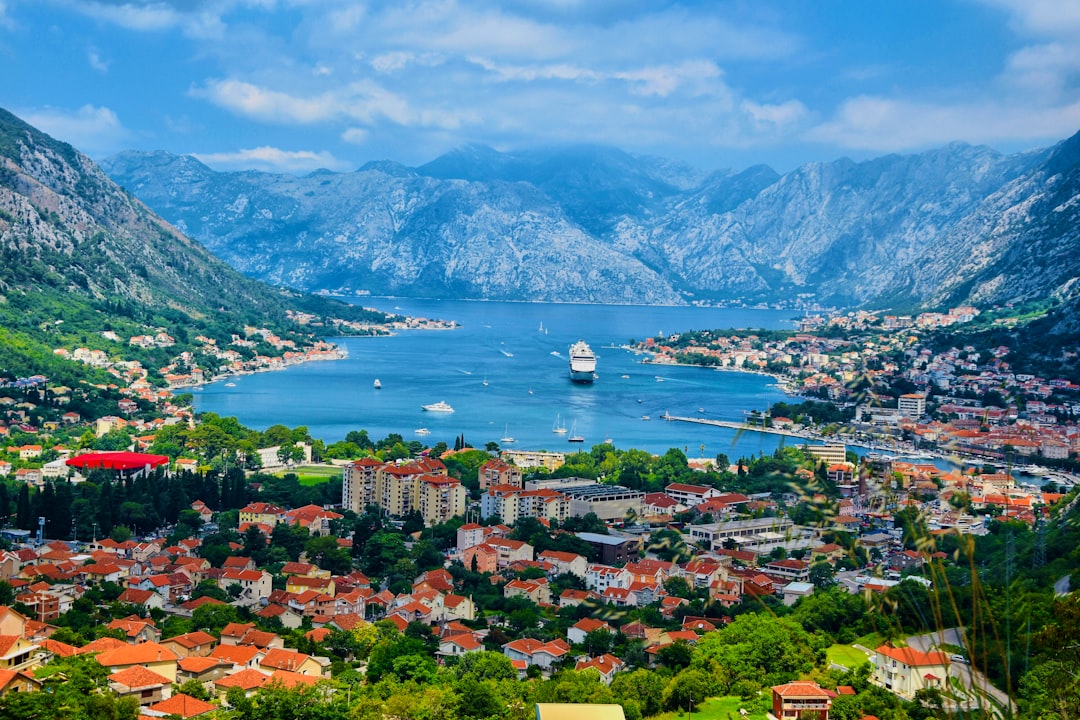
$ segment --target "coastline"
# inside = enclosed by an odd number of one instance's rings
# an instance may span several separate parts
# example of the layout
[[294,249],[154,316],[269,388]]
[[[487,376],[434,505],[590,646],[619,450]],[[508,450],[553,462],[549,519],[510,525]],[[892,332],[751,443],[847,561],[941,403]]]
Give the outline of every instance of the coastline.
[[657,358],[657,353],[639,347],[623,346],[624,349],[646,356],[640,363],[644,364],[658,366],[691,367],[722,372],[740,373],[767,377],[775,381],[776,386],[788,396],[802,398],[806,400],[814,399],[799,394],[789,378],[777,374],[766,370],[738,367],[672,362],[658,362],[650,358]]

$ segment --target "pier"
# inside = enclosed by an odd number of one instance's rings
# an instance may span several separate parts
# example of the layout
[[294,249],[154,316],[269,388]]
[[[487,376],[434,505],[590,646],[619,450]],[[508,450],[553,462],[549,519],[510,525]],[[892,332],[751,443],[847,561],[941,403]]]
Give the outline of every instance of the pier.
[[681,417],[664,413],[660,418],[669,421],[685,422],[709,425],[743,431],[748,431],[780,435],[807,439],[809,435],[794,431],[730,421],[719,420],[696,417]]

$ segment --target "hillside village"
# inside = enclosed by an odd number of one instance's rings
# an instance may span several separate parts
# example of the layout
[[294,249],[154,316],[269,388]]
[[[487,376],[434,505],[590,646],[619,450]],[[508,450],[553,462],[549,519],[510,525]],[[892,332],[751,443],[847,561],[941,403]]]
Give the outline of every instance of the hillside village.
[[[273,476],[333,458],[329,448],[310,438],[250,431],[197,417],[177,396],[150,382],[140,364],[72,350],[71,359],[98,364],[115,378],[116,413],[90,418],[66,409],[83,389],[52,386],[41,376],[10,379],[0,398],[3,494],[0,635],[8,647],[0,661],[0,693],[48,688],[36,670],[86,655],[108,672],[102,682],[119,697],[133,697],[148,716],[234,713],[263,688],[303,688],[323,681],[340,692],[351,672],[413,683],[462,666],[471,653],[502,655],[511,678],[533,682],[531,693],[578,672],[638,718],[680,705],[681,687],[702,659],[762,617],[782,618],[797,641],[791,658],[774,657],[766,674],[726,675],[688,693],[696,703],[713,694],[741,694],[751,711],[793,718],[796,707],[826,718],[830,709],[891,707],[899,713],[934,704],[954,710],[995,707],[993,652],[973,636],[921,645],[906,641],[920,626],[917,609],[888,620],[880,611],[898,602],[932,603],[934,589],[981,552],[999,552],[1003,535],[1026,527],[1033,567],[1064,562],[1068,546],[1047,546],[1046,535],[1076,503],[1068,470],[1077,448],[1075,384],[1010,373],[1007,347],[985,357],[973,347],[934,353],[896,331],[859,344],[801,332],[781,341],[726,335],[686,344],[677,336],[642,344],[654,362],[682,362],[698,354],[718,364],[780,372],[803,393],[822,396],[853,413],[847,423],[816,423],[811,415],[761,415],[763,429],[799,434],[815,442],[758,458],[689,460],[674,450],[643,474],[595,472],[595,457],[620,457],[609,445],[578,454],[374,444],[332,464],[340,471],[340,494],[313,504],[299,485],[283,495]],[[844,440],[884,447],[943,447],[978,460],[964,471],[878,453],[855,456]],[[653,707],[615,681],[643,670],[659,673],[668,685]],[[198,380],[198,362],[183,355],[159,373],[177,388]],[[1016,458],[1054,468],[1053,482],[1043,485],[1013,471]],[[831,646],[856,647],[856,664],[824,661]],[[90,502],[104,492],[118,493],[116,518]],[[838,621],[824,622],[817,602],[844,608]],[[127,344],[169,344],[166,336],[132,337]],[[336,352],[330,346],[311,349],[298,361]],[[52,507],[56,497],[67,497],[68,516]],[[237,362],[205,341],[204,351]]]

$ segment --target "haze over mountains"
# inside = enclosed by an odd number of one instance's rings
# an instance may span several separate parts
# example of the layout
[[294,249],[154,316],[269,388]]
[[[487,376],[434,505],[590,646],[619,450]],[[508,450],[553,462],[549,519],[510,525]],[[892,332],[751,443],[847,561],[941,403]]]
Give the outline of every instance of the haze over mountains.
[[217,173],[191,157],[159,153],[121,153],[102,164],[112,177],[171,222],[249,276],[311,291],[519,300],[669,303],[705,300],[775,301],[805,295],[829,305],[903,306],[1017,302],[1071,294],[1080,266],[1078,247],[1080,139],[1078,135],[1045,150],[1005,156],[989,148],[955,144],[914,155],[891,155],[860,163],[846,159],[806,165],[782,176],[766,166],[707,174],[678,163],[592,146],[505,153],[480,146],[467,146],[414,169],[388,161],[368,164],[352,174],[321,171],[302,177],[254,172]]

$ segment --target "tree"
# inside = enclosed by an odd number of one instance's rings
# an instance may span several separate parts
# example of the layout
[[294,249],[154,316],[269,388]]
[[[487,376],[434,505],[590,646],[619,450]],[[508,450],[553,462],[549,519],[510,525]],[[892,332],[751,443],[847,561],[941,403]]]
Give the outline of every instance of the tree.
[[676,671],[680,670],[689,666],[692,659],[692,650],[687,642],[680,640],[664,646],[659,649],[657,653],[658,658],[662,664],[666,667]]
[[501,653],[488,651],[466,653],[454,668],[459,678],[471,676],[478,680],[511,680],[517,678],[517,673],[508,657]]
[[341,575],[348,574],[352,569],[352,559],[347,550],[339,545],[335,536],[318,536],[310,539],[305,546],[305,551],[309,560],[325,570],[329,570],[332,574]]
[[615,642],[615,635],[609,630],[605,628],[600,628],[586,634],[583,643],[584,650],[589,656],[596,657],[611,652]]
[[694,668],[686,668],[678,673],[668,684],[664,691],[663,701],[664,707],[670,710],[678,710],[700,704],[707,696],[711,694],[712,684],[707,673],[700,669]]
[[809,573],[809,580],[817,589],[826,589],[836,584],[833,567],[827,561],[819,561],[810,566]]

